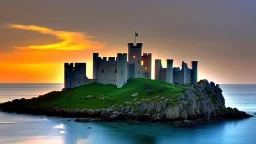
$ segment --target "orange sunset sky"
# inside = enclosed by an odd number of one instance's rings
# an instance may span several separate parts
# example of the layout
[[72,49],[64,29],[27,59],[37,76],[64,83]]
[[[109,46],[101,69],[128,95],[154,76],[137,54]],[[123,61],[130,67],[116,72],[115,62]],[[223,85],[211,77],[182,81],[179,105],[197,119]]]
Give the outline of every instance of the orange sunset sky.
[[0,2],[0,83],[63,83],[64,73],[64,62],[87,62],[87,76],[92,78],[92,52],[99,52],[101,56],[115,56],[119,52],[127,52],[127,42],[134,42],[134,30],[138,31],[139,35],[138,42],[143,42],[143,52],[152,52],[153,58],[170,59],[174,59],[174,66],[181,66],[182,61],[187,62],[191,66],[190,61],[195,60],[199,60],[199,79],[208,79],[222,84],[225,83],[248,84],[256,83],[256,79],[255,75],[256,71],[255,65],[256,57],[256,18],[255,1],[247,0],[222,1],[198,0],[197,3],[190,1],[185,2],[178,0],[169,1],[163,0],[154,1],[148,0],[142,0],[138,1],[132,0],[128,1],[110,0],[108,2],[101,0],[79,0],[75,1],[67,0],[43,0],[39,1],[29,0],[4,0]]

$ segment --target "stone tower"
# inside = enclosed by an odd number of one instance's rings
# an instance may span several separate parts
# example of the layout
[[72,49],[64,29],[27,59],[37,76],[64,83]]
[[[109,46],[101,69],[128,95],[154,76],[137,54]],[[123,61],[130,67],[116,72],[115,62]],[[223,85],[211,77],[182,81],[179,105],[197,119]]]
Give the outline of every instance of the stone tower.
[[166,76],[166,82],[172,84],[173,84],[173,59],[167,59],[167,63]]
[[98,77],[97,75],[98,71],[97,73],[98,67],[98,61],[99,53],[93,53],[93,79],[97,79]]
[[120,88],[125,84],[127,83],[127,76],[128,78],[127,71],[127,53],[121,54],[123,53],[118,53],[117,56],[117,79],[116,84],[118,88]]
[[75,67],[73,64],[74,63],[64,63],[64,87],[66,88],[70,88],[74,86],[75,82],[75,80],[80,79],[87,79],[86,72],[86,63],[75,63]]
[[198,80],[197,78],[198,74],[197,75],[198,71],[198,61],[192,61],[192,69],[191,78],[191,82],[192,84],[196,84]]
[[67,88],[71,87],[71,82],[73,71],[73,63],[68,64],[70,63],[64,63],[64,87]]
[[187,69],[186,64],[183,60],[182,63],[182,69],[183,77],[182,84],[186,84],[186,73]]
[[143,53],[142,60],[143,66],[142,64],[144,71],[144,77],[147,78],[151,79],[151,73],[152,59],[152,54],[150,53]]
[[160,80],[160,72],[162,68],[161,59],[155,59],[155,80]]
[[141,66],[142,54],[142,48],[143,44],[141,43],[136,43],[136,45],[135,45],[132,43],[128,43],[128,62],[130,63],[134,63],[135,65],[135,78],[140,78],[143,73],[142,70]]

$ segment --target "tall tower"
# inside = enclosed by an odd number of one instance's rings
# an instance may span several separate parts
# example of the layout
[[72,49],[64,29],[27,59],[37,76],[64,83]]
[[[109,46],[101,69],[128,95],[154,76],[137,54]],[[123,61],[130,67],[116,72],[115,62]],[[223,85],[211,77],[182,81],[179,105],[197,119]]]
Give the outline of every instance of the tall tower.
[[73,63],[68,64],[70,63],[64,63],[64,88],[71,88],[71,80],[73,77]]
[[167,63],[166,76],[166,82],[172,84],[173,84],[173,59],[167,59]]
[[155,80],[160,80],[160,71],[162,67],[161,60],[162,59],[155,59]]
[[150,53],[143,53],[142,60],[142,62],[143,66],[142,64],[144,71],[144,77],[147,78],[151,79],[151,73],[152,59],[152,54]]
[[186,75],[187,69],[186,64],[183,60],[182,64],[182,68],[183,78],[182,84],[186,84]]
[[192,84],[196,84],[198,80],[197,76],[198,76],[197,72],[198,74],[198,61],[192,61],[192,69],[191,78],[191,82]]
[[142,48],[143,44],[141,43],[136,43],[136,45],[135,45],[132,43],[128,43],[128,62],[130,63],[134,63],[135,65],[135,78],[137,78],[141,77],[142,73],[143,73],[141,67],[142,69],[141,65],[142,55],[141,57],[142,53]]
[[98,78],[97,74],[98,66],[98,61],[99,53],[93,53],[93,79],[97,79]]
[[125,84],[127,83],[127,76],[128,78],[127,71],[127,53],[121,54],[123,53],[118,53],[117,56],[117,80],[116,84],[118,88],[120,88]]

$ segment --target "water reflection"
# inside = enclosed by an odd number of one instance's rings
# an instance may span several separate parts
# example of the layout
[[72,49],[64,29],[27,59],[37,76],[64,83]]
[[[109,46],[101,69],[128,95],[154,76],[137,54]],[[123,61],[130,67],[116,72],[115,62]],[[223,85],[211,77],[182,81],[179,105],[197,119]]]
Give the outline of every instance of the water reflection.
[[[217,122],[209,124],[190,126],[178,126],[162,124],[134,123],[78,123],[65,119],[35,116],[0,113],[0,143],[20,144],[35,143],[41,144],[42,143],[69,144],[147,144],[154,144],[185,143],[212,143],[216,144],[237,143],[251,143],[255,141],[256,129],[256,118],[253,118],[239,121]],[[16,123],[8,123],[9,119]],[[24,118],[24,121],[19,120]],[[87,127],[93,128],[91,130]]]

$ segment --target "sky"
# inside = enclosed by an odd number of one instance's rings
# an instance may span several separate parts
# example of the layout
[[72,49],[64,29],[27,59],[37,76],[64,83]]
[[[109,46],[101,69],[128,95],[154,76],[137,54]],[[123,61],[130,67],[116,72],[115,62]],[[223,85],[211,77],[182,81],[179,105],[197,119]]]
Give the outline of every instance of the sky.
[[199,60],[199,79],[207,79],[222,84],[256,84],[256,79],[255,75],[256,71],[255,65],[256,57],[256,17],[255,0],[160,0],[68,0],[0,0],[0,83],[63,83],[64,75],[64,62],[87,62],[87,73],[88,77],[92,77],[92,52],[99,52],[101,56],[115,56],[119,52],[127,52],[127,42],[134,42],[134,30],[139,33],[138,42],[143,42],[143,52],[149,52],[153,54],[153,58],[162,59],[163,63],[167,59],[174,59],[174,66],[181,66],[182,61],[187,62],[191,67],[191,60]]

